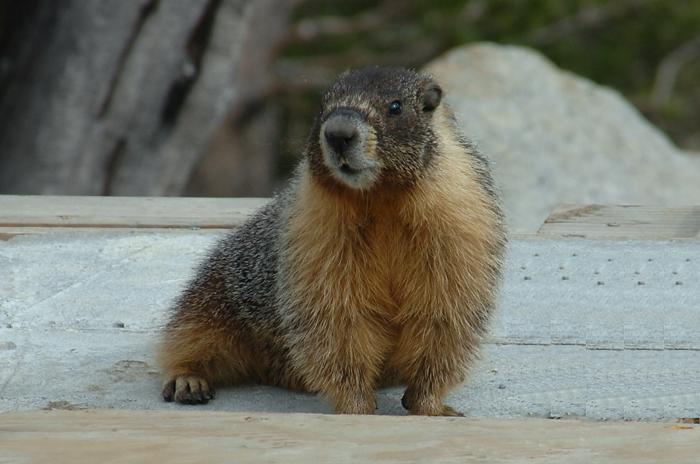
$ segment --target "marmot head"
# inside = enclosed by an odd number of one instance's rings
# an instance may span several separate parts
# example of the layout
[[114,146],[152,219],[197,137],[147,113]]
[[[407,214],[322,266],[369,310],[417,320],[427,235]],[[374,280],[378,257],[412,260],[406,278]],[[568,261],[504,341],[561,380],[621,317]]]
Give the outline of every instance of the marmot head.
[[366,191],[377,185],[407,186],[415,182],[427,168],[435,151],[436,136],[433,130],[433,114],[441,102],[442,90],[430,77],[409,70],[394,68],[371,67],[344,73],[323,95],[321,111],[317,118],[310,138],[308,153],[312,172],[325,183],[338,187]]

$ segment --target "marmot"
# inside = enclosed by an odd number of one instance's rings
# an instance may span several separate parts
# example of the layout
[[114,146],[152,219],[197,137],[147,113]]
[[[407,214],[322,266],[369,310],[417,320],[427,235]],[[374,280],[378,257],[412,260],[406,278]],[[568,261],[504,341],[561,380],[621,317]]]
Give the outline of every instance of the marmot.
[[325,93],[303,157],[289,186],[236,231],[227,236],[214,248],[177,302],[164,334],[159,359],[167,377],[162,392],[164,400],[191,404],[205,403],[213,397],[213,386],[255,382],[324,394],[338,413],[372,414],[376,408],[375,389],[390,384],[406,384],[402,404],[414,415],[461,415],[443,402],[448,391],[463,380],[494,307],[505,243],[504,222],[486,159],[458,132],[453,113],[442,103],[442,89],[431,77],[405,69],[373,67],[344,73]]

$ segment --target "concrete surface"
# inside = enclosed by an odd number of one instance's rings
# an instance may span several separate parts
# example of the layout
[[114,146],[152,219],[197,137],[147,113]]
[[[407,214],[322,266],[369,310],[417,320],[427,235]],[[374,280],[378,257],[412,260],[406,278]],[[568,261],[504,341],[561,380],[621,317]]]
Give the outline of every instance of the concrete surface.
[[[662,241],[549,240],[517,238],[511,242],[499,311],[481,359],[467,382],[453,393],[449,403],[471,416],[509,417],[528,416],[554,417],[577,416],[598,419],[669,419],[700,416],[700,241]],[[219,390],[217,399],[205,406],[185,407],[160,401],[160,381],[152,350],[169,305],[190,276],[192,266],[220,235],[212,232],[119,232],[55,233],[19,236],[0,242],[0,412],[42,408],[74,409],[78,408],[185,409],[278,412],[329,412],[329,406],[321,398],[258,385]],[[379,399],[379,414],[404,414],[400,404],[401,388],[384,390]]]

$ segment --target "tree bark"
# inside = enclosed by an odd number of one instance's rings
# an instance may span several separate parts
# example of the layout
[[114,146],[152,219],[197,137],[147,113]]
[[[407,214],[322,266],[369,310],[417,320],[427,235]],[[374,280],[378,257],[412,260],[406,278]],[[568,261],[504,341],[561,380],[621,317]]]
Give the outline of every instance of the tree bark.
[[293,1],[257,0],[61,0],[31,0],[22,8],[6,7],[6,18],[29,17],[23,24],[10,22],[0,46],[0,193],[51,194],[177,195],[183,191],[194,166],[213,135],[239,101],[264,81],[252,83],[244,80],[252,74],[245,69],[263,66],[273,47],[270,38],[255,40],[268,32],[261,21],[261,10],[286,19]]

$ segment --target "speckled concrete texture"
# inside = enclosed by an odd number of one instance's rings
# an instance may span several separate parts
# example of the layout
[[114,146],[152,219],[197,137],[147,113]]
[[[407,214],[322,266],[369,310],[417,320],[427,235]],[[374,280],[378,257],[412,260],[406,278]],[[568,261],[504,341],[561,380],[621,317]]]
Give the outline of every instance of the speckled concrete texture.
[[[511,241],[499,310],[481,357],[467,382],[452,393],[449,403],[469,415],[499,417],[537,416],[544,417],[578,416],[596,419],[668,419],[700,416],[700,286],[700,241],[664,241],[547,240],[535,238]],[[17,237],[0,242],[0,411],[45,408],[99,408],[162,409],[195,408],[214,410],[283,412],[331,412],[328,403],[318,397],[258,385],[222,389],[215,400],[204,406],[181,406],[161,402],[159,373],[154,361],[154,345],[170,304],[190,276],[194,265],[219,236],[213,232],[94,232],[52,233]],[[381,391],[378,412],[382,414],[405,414],[400,405],[401,388]]]

